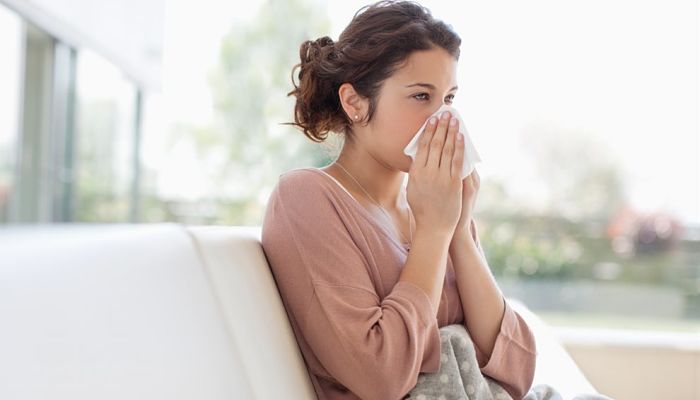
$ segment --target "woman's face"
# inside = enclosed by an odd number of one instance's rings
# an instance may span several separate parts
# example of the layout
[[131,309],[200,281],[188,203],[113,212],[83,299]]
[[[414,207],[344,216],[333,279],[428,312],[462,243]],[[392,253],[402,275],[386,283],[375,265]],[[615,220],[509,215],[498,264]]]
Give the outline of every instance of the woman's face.
[[412,160],[402,152],[426,119],[444,104],[451,104],[457,90],[456,74],[458,61],[443,48],[434,48],[430,50],[413,52],[402,67],[385,80],[379,92],[375,114],[370,124],[372,142],[370,148],[379,150],[384,161],[393,167],[408,173]]

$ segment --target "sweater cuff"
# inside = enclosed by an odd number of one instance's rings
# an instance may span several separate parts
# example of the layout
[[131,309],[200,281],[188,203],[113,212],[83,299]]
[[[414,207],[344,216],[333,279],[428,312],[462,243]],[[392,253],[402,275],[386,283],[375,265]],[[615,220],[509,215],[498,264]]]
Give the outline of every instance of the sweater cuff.
[[521,335],[517,332],[520,328],[520,321],[514,310],[503,297],[504,305],[504,313],[500,330],[490,357],[487,361],[484,354],[475,346],[480,369],[484,375],[495,376],[501,371],[508,368],[507,362],[515,358],[513,352],[523,352],[529,354],[536,354],[536,350],[530,348],[530,344],[521,342]]
[[408,298],[412,300],[416,308],[423,327],[427,327],[438,322],[436,317],[437,311],[434,307],[427,294],[423,289],[412,283],[407,281],[399,281],[395,284],[394,291],[403,294]]
[[438,323],[435,309],[427,294],[423,289],[412,283],[407,281],[398,281],[395,285],[393,292],[412,300],[411,302],[415,305],[421,326],[426,329],[426,334],[425,338],[426,344],[426,348],[422,365],[421,364],[420,372],[436,373],[440,367],[441,341]]

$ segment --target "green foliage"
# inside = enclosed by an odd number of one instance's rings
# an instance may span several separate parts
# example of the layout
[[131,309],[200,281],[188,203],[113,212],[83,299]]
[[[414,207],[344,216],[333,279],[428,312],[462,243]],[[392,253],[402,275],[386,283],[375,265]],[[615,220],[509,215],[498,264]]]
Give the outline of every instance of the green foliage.
[[535,278],[567,279],[576,275],[576,269],[580,262],[583,250],[580,244],[576,239],[576,226],[564,220],[545,217],[537,217],[531,216],[527,218],[515,215],[480,218],[479,237],[494,275],[510,278]]
[[519,214],[484,214],[477,217],[479,225],[479,237],[490,268],[497,278],[572,281],[576,280],[633,282],[680,288],[684,288],[687,263],[681,255],[689,253],[687,249],[677,248],[673,250],[636,254],[627,258],[616,253],[605,235],[606,220],[590,220],[584,223],[572,221],[561,217]]

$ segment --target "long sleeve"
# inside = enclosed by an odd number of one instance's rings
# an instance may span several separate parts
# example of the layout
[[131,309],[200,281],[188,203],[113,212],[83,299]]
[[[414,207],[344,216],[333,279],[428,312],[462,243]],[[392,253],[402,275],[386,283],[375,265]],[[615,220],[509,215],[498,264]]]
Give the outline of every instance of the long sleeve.
[[475,345],[475,350],[481,373],[498,381],[503,387],[514,399],[519,400],[523,398],[530,388],[533,382],[536,364],[536,358],[537,354],[534,335],[525,321],[504,299],[505,309],[501,326],[490,358],[486,359],[485,355]]
[[[505,307],[501,325],[492,353],[489,359],[475,346],[475,350],[481,373],[498,381],[514,400],[521,400],[529,390],[533,382],[535,373],[537,352],[534,334],[524,320],[510,305],[504,298]],[[486,257],[479,241],[475,223],[473,219],[470,228],[473,236],[482,256],[486,261]]]
[[288,312],[297,322],[300,332],[321,368],[311,372],[336,381],[362,399],[399,399],[415,386],[420,371],[433,372],[439,370],[440,352],[440,341],[438,324],[432,304],[424,291],[412,283],[399,281],[383,299],[379,297],[369,271],[372,255],[364,254],[357,242],[363,240],[353,225],[341,217],[343,210],[319,183],[302,174],[288,173],[281,177],[269,200],[262,231],[262,245]]

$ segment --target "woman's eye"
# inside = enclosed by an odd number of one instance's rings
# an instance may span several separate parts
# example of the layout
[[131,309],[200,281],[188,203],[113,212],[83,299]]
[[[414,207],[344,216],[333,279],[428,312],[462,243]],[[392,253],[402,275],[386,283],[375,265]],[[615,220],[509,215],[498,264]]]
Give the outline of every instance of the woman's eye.
[[[418,100],[422,101],[425,100],[429,100],[429,96],[428,93],[421,93],[419,94],[413,96],[413,97]],[[446,100],[451,104],[454,99],[455,95],[450,95],[446,97]]]
[[426,93],[422,93],[412,96],[418,100],[427,100],[428,98],[428,94]]

